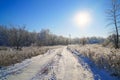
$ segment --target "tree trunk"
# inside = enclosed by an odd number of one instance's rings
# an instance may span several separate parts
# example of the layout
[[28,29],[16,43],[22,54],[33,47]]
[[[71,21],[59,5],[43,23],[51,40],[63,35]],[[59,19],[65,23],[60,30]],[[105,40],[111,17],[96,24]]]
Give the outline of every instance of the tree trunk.
[[119,47],[119,35],[117,25],[116,26],[116,44],[115,48],[118,49]]

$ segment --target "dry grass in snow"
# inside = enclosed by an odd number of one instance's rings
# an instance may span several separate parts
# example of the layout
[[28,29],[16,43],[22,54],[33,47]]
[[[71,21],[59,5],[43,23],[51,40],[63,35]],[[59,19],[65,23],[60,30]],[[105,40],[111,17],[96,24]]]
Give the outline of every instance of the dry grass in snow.
[[4,49],[0,50],[0,67],[7,66],[17,63],[18,63],[24,60],[32,57],[35,56],[42,54],[45,54],[43,53],[47,52],[47,50],[52,48],[56,48],[59,46],[54,46],[52,47],[49,46],[45,47],[26,47],[22,49],[24,50],[18,51],[10,49]]
[[120,49],[107,48],[102,46],[102,45],[93,44],[91,45],[84,45],[86,46],[74,45],[73,45],[69,47],[76,50],[81,54],[79,55],[83,54],[85,56],[86,56],[94,62],[98,67],[102,69],[107,69],[105,70],[110,71],[112,76],[116,76],[120,77]]

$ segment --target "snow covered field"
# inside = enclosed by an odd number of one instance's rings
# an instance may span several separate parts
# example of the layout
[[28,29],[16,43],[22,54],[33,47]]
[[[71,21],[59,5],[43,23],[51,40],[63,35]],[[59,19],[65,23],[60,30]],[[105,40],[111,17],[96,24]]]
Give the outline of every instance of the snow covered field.
[[102,70],[102,71],[97,68],[88,58],[81,56],[83,55],[79,56],[78,55],[77,56],[78,52],[69,50],[67,47],[68,46],[63,46],[63,47],[55,49],[52,49],[50,50],[46,53],[42,55],[37,56],[26,60],[21,63],[19,63],[13,66],[10,66],[4,69],[1,69],[0,74],[0,80],[117,80],[117,79],[109,75],[106,71]]

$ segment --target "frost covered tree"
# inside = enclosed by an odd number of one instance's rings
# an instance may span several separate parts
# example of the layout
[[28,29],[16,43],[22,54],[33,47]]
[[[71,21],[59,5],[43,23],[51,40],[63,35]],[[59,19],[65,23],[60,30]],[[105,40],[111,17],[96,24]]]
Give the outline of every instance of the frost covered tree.
[[31,45],[31,40],[32,42],[31,38],[32,39],[30,35],[30,34],[31,33],[26,30],[25,29],[24,25],[23,27],[18,26],[20,27],[17,28],[13,26],[12,28],[8,29],[8,31],[9,35],[8,33],[9,38],[8,36],[9,45],[12,47],[14,47],[18,50],[22,48],[23,46],[27,46]]

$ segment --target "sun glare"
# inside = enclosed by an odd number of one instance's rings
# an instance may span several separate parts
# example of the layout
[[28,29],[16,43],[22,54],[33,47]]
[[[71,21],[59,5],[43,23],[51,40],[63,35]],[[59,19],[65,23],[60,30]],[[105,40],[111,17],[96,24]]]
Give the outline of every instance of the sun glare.
[[92,20],[90,12],[84,11],[80,12],[79,12],[75,14],[73,20],[75,25],[81,28],[82,27],[84,27],[89,26]]

